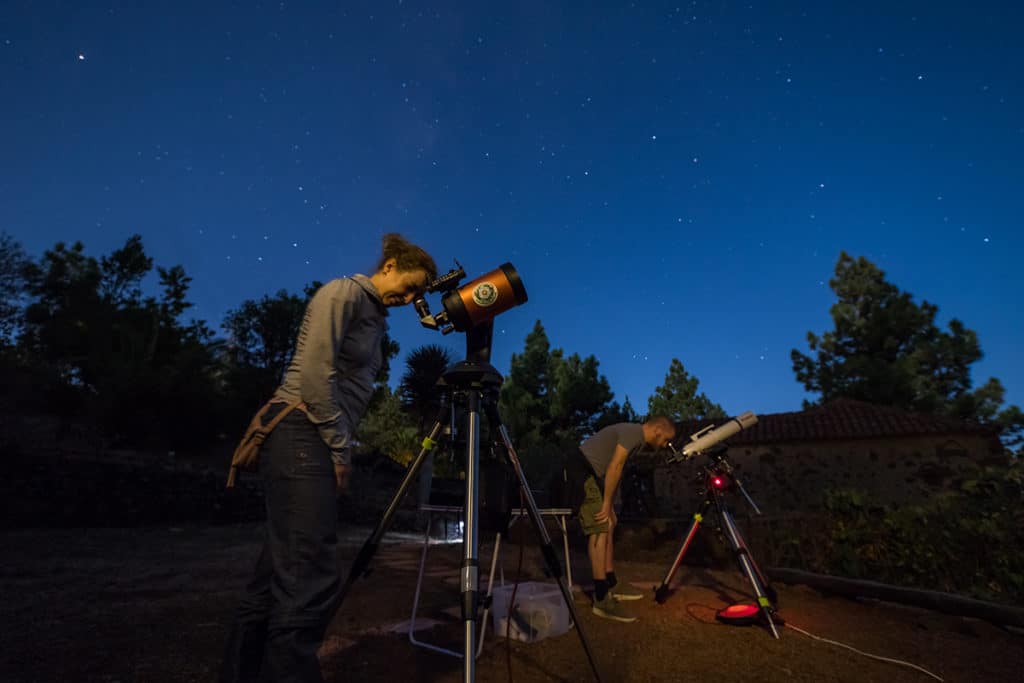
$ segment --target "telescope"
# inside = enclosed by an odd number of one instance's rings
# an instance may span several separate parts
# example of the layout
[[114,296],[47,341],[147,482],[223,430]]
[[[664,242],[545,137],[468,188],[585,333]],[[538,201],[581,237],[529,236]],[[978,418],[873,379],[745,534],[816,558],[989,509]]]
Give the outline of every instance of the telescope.
[[413,304],[423,326],[447,334],[456,331],[466,332],[467,360],[489,364],[493,335],[493,319],[501,313],[527,301],[527,294],[522,281],[513,265],[508,262],[460,287],[459,283],[466,274],[462,266],[456,261],[456,268],[427,285],[426,292],[442,292],[442,305],[444,310],[434,317],[423,295],[414,300]]
[[691,440],[680,448],[669,441],[668,446],[674,455],[668,456],[668,462],[679,462],[687,459],[696,454],[704,452],[733,435],[756,424],[758,420],[756,415],[752,411],[748,411],[731,419],[726,423],[718,427],[711,425],[690,436]]
[[438,278],[427,286],[426,292],[444,292],[442,296],[443,311],[436,316],[431,314],[428,303],[422,295],[413,301],[414,307],[423,326],[447,334],[456,331],[464,332],[492,320],[501,313],[527,301],[527,294],[522,281],[513,265],[506,262],[494,270],[471,281],[460,287],[459,282],[466,274],[462,266],[456,261],[457,268]]
[[670,584],[697,532],[706,517],[713,514],[712,523],[716,522],[720,533],[729,543],[756,596],[756,604],[738,604],[717,611],[716,618],[725,623],[739,624],[752,623],[760,615],[770,628],[775,638],[779,637],[775,623],[777,619],[776,610],[777,595],[755,562],[729,510],[725,493],[738,490],[758,515],[762,514],[741,483],[726,455],[728,449],[723,442],[740,431],[756,424],[758,420],[753,412],[749,411],[731,419],[720,427],[711,425],[690,436],[690,441],[678,449],[670,441],[669,445],[674,455],[669,457],[668,462],[678,462],[701,452],[708,456],[708,462],[701,466],[697,479],[703,482],[704,500],[696,513],[672,566],[660,585],[655,588],[655,601],[663,604],[671,593]]

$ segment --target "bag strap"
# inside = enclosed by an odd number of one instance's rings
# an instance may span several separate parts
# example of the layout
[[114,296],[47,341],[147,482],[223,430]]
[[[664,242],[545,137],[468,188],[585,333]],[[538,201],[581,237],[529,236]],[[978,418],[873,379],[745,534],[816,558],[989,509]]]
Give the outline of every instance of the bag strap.
[[250,442],[255,439],[261,444],[279,423],[294,409],[300,410],[308,415],[308,411],[305,403],[301,401],[290,403],[265,425],[261,425],[261,419],[275,402],[267,401],[253,418],[239,446],[236,450],[229,471],[226,487],[233,488],[237,477],[238,463],[235,461],[238,453]]
[[[304,402],[301,401],[289,404],[280,412],[265,426],[259,429],[267,436],[277,425],[277,424],[293,410],[298,409],[304,412],[307,412]],[[268,409],[271,403],[268,403],[264,408],[264,412]]]

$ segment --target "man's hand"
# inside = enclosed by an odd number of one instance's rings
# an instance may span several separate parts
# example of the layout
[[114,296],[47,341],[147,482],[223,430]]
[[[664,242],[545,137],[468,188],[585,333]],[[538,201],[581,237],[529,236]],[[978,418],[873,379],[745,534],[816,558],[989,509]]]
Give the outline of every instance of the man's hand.
[[351,469],[350,465],[339,464],[335,464],[334,468],[336,480],[336,493],[339,495],[347,491]]
[[609,531],[611,531],[617,523],[617,518],[613,506],[603,505],[601,509],[595,514],[594,518],[596,522],[607,522]]

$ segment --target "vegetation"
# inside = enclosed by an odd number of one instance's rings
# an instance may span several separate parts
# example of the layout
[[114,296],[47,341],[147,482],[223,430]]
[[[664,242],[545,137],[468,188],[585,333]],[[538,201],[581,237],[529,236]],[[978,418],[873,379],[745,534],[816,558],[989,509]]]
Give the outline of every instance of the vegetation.
[[552,349],[542,324],[539,320],[526,338],[524,352],[512,356],[509,375],[502,388],[499,408],[507,428],[514,439],[528,478],[537,483],[547,482],[560,465],[562,457],[602,424],[607,422],[609,415],[618,415],[623,411],[612,399],[612,393],[606,378],[598,373],[599,363],[593,355],[583,358],[574,353],[568,356],[559,348]]
[[710,400],[704,393],[698,393],[699,380],[695,377],[690,376],[679,359],[673,357],[664,384],[658,387],[648,401],[648,415],[664,415],[678,422],[689,420],[718,419],[727,417],[725,410],[719,405]]
[[916,505],[878,505],[863,493],[848,490],[832,492],[826,498],[826,541],[817,554],[807,554],[807,568],[814,571],[899,585],[963,594],[983,599],[1024,604],[1024,557],[1019,550],[1024,544],[1024,467],[1018,459],[1005,467],[988,467],[962,483],[958,489],[942,493]]
[[[0,233],[0,403],[7,414],[51,415],[64,425],[89,424],[98,429],[107,445],[138,449],[223,454],[282,378],[308,300],[321,283],[309,283],[300,294],[282,291],[242,303],[227,313],[217,333],[203,320],[187,319],[191,279],[180,265],[154,267],[138,235],[100,259],[87,254],[83,245],[58,243],[35,261],[9,235]],[[791,351],[796,379],[823,401],[847,397],[898,408],[1000,425],[1008,448],[1021,448],[1024,416],[1018,406],[1005,406],[1003,386],[993,377],[979,387],[972,384],[970,367],[982,356],[977,334],[955,318],[944,331],[935,324],[937,307],[900,290],[871,262],[842,253],[830,283],[838,298],[831,310],[835,328],[820,335],[808,333],[809,354]],[[802,562],[810,569],[976,595],[1024,600],[1024,566],[1020,565],[1022,464],[1012,457],[1006,467],[982,471],[957,489],[915,505],[883,507],[854,492],[835,492],[828,499],[827,548]],[[614,422],[642,420],[627,398],[619,405],[596,357],[554,348],[539,320],[515,355],[500,394],[500,409],[533,484],[543,487],[567,453],[594,431]],[[368,412],[356,435],[361,458],[383,455],[403,465],[417,452],[421,435],[436,418],[440,400],[437,379],[455,358],[440,346],[423,346],[408,353],[396,391],[390,387],[390,365],[400,352],[397,342],[383,339],[384,362]],[[676,420],[722,418],[724,409],[699,390],[699,382],[674,358],[662,384],[647,401],[648,414],[664,414]],[[456,476],[460,463],[436,463],[435,472]],[[144,294],[142,283],[155,270],[157,284],[155,294]]]
[[809,392],[820,394],[821,403],[842,397],[913,411],[1001,425],[1007,447],[1018,447],[1024,440],[1024,415],[1018,406],[1003,407],[1005,389],[995,377],[979,387],[972,386],[971,366],[983,357],[977,334],[955,318],[944,332],[935,323],[938,307],[926,301],[916,304],[911,295],[886,280],[884,271],[863,257],[855,259],[842,251],[829,284],[839,299],[830,309],[835,328],[819,336],[809,331],[807,338],[813,357],[792,349],[791,356],[796,377]]

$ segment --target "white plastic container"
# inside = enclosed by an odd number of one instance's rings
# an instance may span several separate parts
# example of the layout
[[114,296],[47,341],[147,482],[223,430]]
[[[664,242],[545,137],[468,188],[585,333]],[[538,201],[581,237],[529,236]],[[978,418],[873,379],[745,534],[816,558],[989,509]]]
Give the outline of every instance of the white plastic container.
[[558,585],[551,583],[525,582],[519,584],[515,592],[515,604],[511,611],[512,617],[509,625],[509,602],[513,592],[513,584],[495,587],[492,596],[493,623],[496,636],[504,638],[508,627],[509,638],[525,642],[531,642],[565,633],[571,627],[569,613]]

